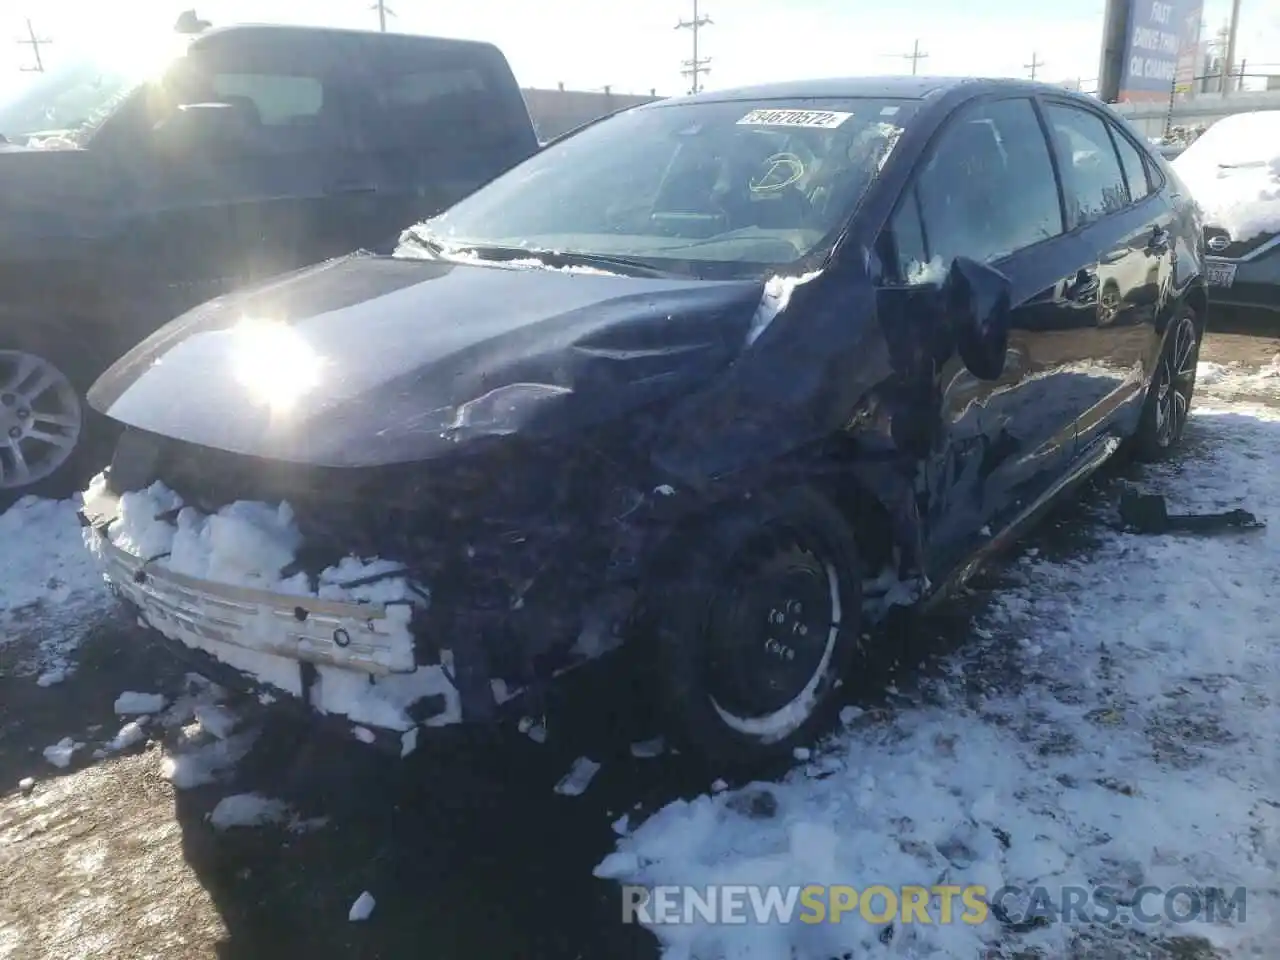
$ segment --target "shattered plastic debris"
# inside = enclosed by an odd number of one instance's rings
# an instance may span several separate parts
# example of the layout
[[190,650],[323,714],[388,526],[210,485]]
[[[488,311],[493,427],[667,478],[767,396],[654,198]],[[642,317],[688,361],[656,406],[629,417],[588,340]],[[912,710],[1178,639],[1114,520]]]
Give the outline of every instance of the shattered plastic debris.
[[55,744],[44,748],[43,755],[46,760],[55,766],[61,768],[67,767],[70,763],[73,755],[76,750],[84,746],[82,742],[75,741],[72,737],[65,737]]
[[573,764],[569,772],[556,784],[554,791],[558,794],[569,796],[578,796],[584,793],[599,770],[602,766],[586,757],[579,757]]
[[348,918],[350,922],[359,922],[368,919],[376,905],[375,898],[367,891],[363,891],[353,903],[349,911]]
[[164,695],[127,691],[120,694],[114,704],[114,712],[118,715],[147,715],[157,713],[164,709],[167,703],[167,699]]

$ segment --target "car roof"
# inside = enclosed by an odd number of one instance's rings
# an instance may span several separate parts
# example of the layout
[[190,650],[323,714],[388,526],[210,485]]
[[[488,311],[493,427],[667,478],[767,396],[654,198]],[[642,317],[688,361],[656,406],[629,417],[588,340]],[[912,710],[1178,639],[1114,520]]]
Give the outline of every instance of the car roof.
[[487,42],[413,34],[315,26],[262,23],[236,23],[211,27],[192,37],[194,45],[207,39],[229,35],[245,35],[269,39],[273,37],[294,37],[305,35],[318,38],[323,37],[338,41],[347,40],[360,40],[364,42],[381,39],[394,43],[414,42],[454,47],[467,47],[479,49],[496,49],[493,44]]
[[926,99],[963,87],[969,87],[974,94],[996,91],[1019,91],[1029,93],[1051,93],[1075,97],[1082,96],[1059,86],[1035,82],[1004,78],[909,76],[885,76],[853,77],[802,80],[732,88],[667,99],[661,103],[719,102],[741,100],[825,98],[869,98]]

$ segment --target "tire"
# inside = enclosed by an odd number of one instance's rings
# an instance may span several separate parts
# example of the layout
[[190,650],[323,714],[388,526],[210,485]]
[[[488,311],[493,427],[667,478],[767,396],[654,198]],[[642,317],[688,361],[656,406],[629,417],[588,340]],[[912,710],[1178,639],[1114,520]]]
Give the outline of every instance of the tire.
[[1156,462],[1170,458],[1179,448],[1183,440],[1193,398],[1201,335],[1194,311],[1185,305],[1169,326],[1145,400],[1137,431],[1133,439],[1133,452],[1136,459],[1145,462]]
[[828,727],[839,705],[838,682],[861,656],[861,574],[855,539],[843,515],[824,496],[806,487],[775,496],[754,498],[710,518],[675,544],[662,578],[647,594],[649,617],[658,645],[658,677],[670,739],[715,765],[755,764],[788,754]]
[[89,409],[72,377],[53,361],[31,350],[0,350],[0,510],[25,495],[66,497],[82,488],[88,479],[94,454],[101,450],[102,444],[94,442],[91,433],[102,433],[100,419]]

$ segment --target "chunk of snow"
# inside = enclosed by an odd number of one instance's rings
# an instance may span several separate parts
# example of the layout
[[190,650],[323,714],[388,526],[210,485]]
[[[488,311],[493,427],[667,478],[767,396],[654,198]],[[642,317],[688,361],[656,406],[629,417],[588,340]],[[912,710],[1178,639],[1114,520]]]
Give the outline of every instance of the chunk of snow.
[[147,715],[157,713],[164,709],[168,701],[163,694],[144,693],[127,691],[118,696],[114,704],[114,712],[119,715]]
[[569,796],[577,796],[583,794],[596,774],[602,766],[586,757],[580,757],[574,761],[569,772],[556,784],[554,791],[558,794]]
[[418,743],[419,730],[416,726],[400,734],[401,747],[400,756],[402,759],[410,755],[416,750]]
[[667,484],[663,484],[654,488],[654,493],[663,496],[673,496],[676,492],[674,486]]
[[372,731],[365,727],[355,725],[352,729],[352,733],[355,738],[360,741],[367,744],[373,744],[376,740],[376,736]]
[[257,737],[257,731],[251,729],[234,734],[223,740],[214,740],[206,744],[179,748],[165,754],[161,761],[161,776],[170,782],[178,789],[188,789],[213,782],[237,763],[247,754]]
[[811,752],[809,748],[803,747],[797,747],[793,749],[793,758],[799,761],[808,761],[811,757]]
[[375,898],[367,891],[363,891],[353,903],[349,911],[348,918],[350,922],[359,922],[368,919],[376,905]]
[[746,337],[747,346],[753,344],[771,324],[778,314],[785,310],[796,288],[818,276],[818,270],[799,276],[772,276],[766,281],[761,301],[756,310]]
[[1171,163],[1203,211],[1206,223],[1227,230],[1233,240],[1243,242],[1265,233],[1280,232],[1280,110],[1241,112],[1218,120]]
[[535,742],[540,744],[545,742],[547,738],[547,731],[544,725],[531,717],[527,716],[521,718],[518,724],[518,730]]
[[712,793],[720,793],[727,790],[729,785],[725,780],[718,778],[709,786]]
[[237,715],[223,705],[214,703],[200,702],[194,706],[193,715],[200,727],[214,737],[220,740],[225,740],[233,733],[239,721]]
[[61,683],[66,679],[68,671],[65,667],[56,667],[39,675],[36,682],[39,687],[47,687]]
[[268,798],[256,793],[245,793],[223,797],[208,816],[211,823],[217,830],[225,830],[235,827],[252,827],[280,823],[286,820],[288,813],[288,806],[280,800]]
[[84,746],[82,742],[75,741],[72,737],[64,737],[57,743],[44,748],[43,755],[46,760],[55,766],[61,768],[67,767],[70,763],[73,755],[76,750]]
[[661,736],[652,739],[630,744],[630,752],[633,757],[644,759],[658,757],[665,751],[665,741]]
[[36,781],[30,777],[25,777],[20,780],[18,785],[21,794],[25,796],[30,794],[34,789]]
[[114,738],[105,745],[109,751],[121,751],[132,747],[146,738],[146,733],[139,721],[130,721],[122,726]]

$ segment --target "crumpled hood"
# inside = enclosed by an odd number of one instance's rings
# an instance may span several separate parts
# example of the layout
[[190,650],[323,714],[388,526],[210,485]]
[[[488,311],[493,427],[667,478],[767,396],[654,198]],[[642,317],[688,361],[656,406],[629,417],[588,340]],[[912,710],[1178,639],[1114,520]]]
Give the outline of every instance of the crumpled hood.
[[517,433],[536,437],[572,431],[691,389],[728,365],[742,350],[764,287],[761,282],[668,280],[354,255],[289,274],[247,291],[208,302],[167,325],[114,364],[89,391],[90,405],[118,422],[183,441],[243,454],[327,466],[371,466],[432,458],[472,439]]

